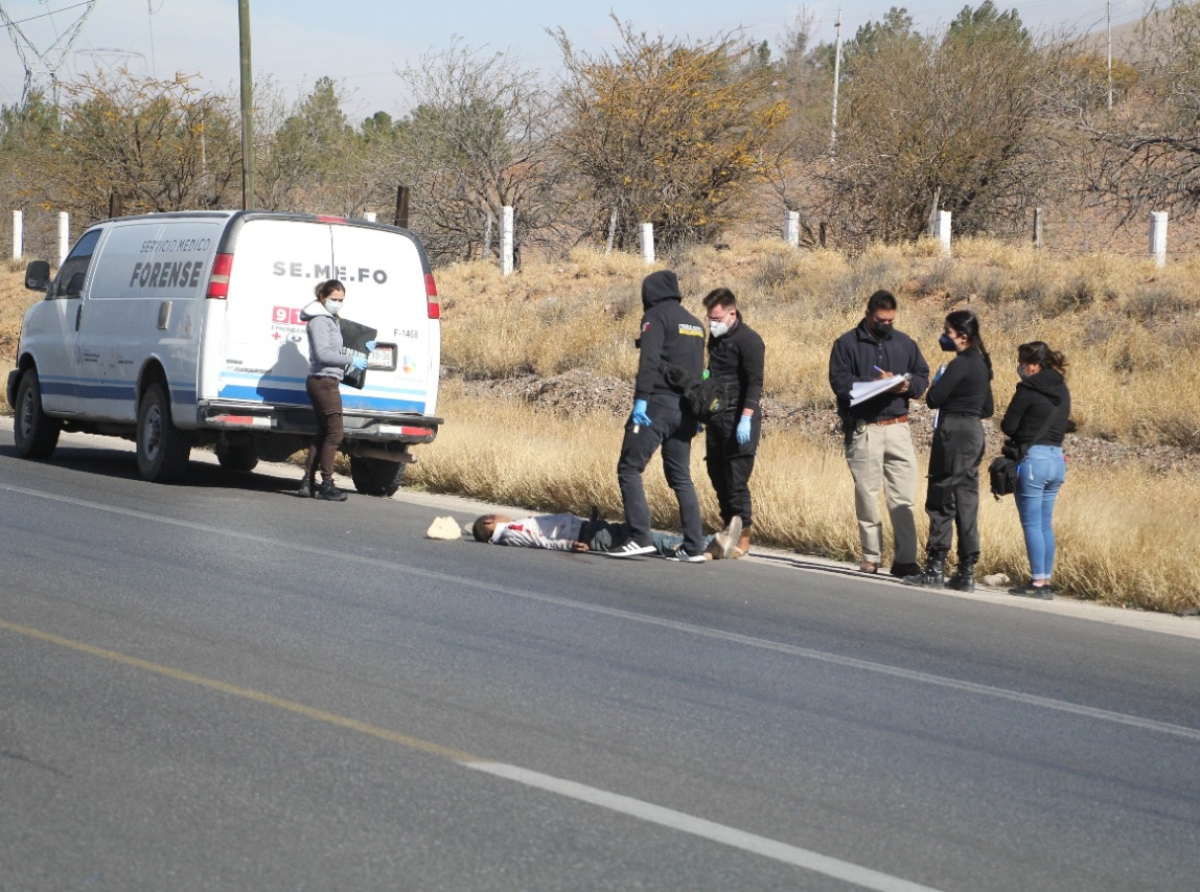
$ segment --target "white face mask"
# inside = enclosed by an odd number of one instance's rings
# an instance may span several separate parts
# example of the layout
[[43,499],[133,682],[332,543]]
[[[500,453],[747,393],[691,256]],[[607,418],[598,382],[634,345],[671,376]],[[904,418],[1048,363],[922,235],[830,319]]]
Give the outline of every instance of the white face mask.
[[338,316],[342,308],[343,302],[342,300],[327,299],[325,302],[326,309],[334,316]]
[[709,323],[711,335],[715,338],[720,338],[730,330],[725,321],[711,321],[710,319]]

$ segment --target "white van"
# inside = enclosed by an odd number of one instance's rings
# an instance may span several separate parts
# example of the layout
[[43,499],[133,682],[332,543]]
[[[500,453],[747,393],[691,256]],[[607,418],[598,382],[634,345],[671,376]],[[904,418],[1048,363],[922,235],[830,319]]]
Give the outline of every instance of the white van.
[[305,447],[316,429],[305,387],[308,364],[306,332],[299,315],[321,281],[336,277],[346,285],[345,318],[379,331],[362,390],[343,385],[346,452],[357,491],[388,496],[399,487],[412,445],[432,442],[443,420],[435,416],[440,366],[440,311],[431,269],[422,245],[412,233],[393,226],[326,216],[249,211],[158,213],[103,221],[85,231],[52,280],[45,261],[29,263],[25,286],[47,293],[24,317],[15,370],[8,375],[7,396],[16,413],[14,430],[17,452],[27,458],[45,458],[54,453],[60,430],[109,434],[136,440],[138,471],[148,481],[175,481],[185,475],[192,446],[211,444],[224,468],[250,471],[260,459],[278,461]]

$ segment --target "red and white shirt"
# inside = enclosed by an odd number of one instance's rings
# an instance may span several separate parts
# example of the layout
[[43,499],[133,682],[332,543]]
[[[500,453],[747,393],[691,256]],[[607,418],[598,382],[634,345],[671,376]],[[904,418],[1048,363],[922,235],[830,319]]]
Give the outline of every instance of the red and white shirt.
[[503,524],[497,524],[490,541],[495,544],[523,547],[531,547],[558,550],[572,550],[574,541],[578,541],[584,524],[584,519],[569,513],[534,516]]

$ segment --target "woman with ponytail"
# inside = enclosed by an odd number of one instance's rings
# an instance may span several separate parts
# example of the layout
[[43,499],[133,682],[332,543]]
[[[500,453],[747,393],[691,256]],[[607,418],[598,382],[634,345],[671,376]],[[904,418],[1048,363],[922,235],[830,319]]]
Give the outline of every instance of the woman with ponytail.
[[[979,502],[979,468],[986,447],[982,420],[994,415],[991,361],[981,337],[979,319],[970,309],[948,313],[939,343],[943,351],[957,354],[927,391],[926,402],[937,414],[929,465],[926,509],[930,523],[925,571],[904,579],[905,584],[937,588],[945,586],[962,591],[974,591],[974,567],[981,553],[977,519]],[[956,530],[958,566],[952,579],[944,579],[945,562]]]
[[1052,350],[1044,342],[1034,341],[1019,346],[1017,371],[1020,378],[1014,395],[1001,422],[1001,429],[1016,445],[1022,457],[1017,469],[1018,477],[1014,493],[1031,568],[1031,584],[1009,590],[1014,595],[1046,599],[1052,598],[1051,578],[1056,548],[1052,519],[1057,496],[1065,477],[1066,468],[1062,445],[1070,424],[1071,397],[1065,382],[1066,361],[1063,354]]

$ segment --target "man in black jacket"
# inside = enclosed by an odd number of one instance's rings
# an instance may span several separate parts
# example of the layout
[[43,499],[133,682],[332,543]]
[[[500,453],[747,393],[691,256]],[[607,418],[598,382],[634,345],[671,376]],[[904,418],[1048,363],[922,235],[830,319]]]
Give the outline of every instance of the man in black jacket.
[[[862,550],[861,571],[871,573],[879,571],[882,553],[882,522],[878,502],[880,488],[884,489],[896,547],[890,574],[902,578],[921,571],[916,561],[917,541],[914,506],[918,469],[908,423],[908,402],[923,395],[928,385],[929,367],[914,341],[894,328],[897,305],[895,295],[881,289],[870,296],[862,323],[835,340],[829,363],[829,382],[835,395],[844,435],[845,455],[855,483],[855,504]],[[850,393],[854,383],[905,375],[894,388],[852,406]]]
[[643,319],[641,323],[639,368],[635,384],[633,413],[626,425],[617,471],[630,538],[622,547],[607,553],[616,558],[653,553],[649,510],[641,477],[652,455],[661,447],[665,478],[678,499],[684,541],[672,558],[691,563],[704,563],[704,543],[699,503],[690,474],[691,441],[697,431],[698,422],[679,392],[669,384],[662,365],[667,361],[697,379],[702,375],[704,358],[704,331],[699,320],[682,308],[676,273],[662,270],[646,277],[642,284]]
[[761,433],[761,413],[760,402],[764,376],[765,348],[762,338],[746,324],[738,307],[736,297],[728,288],[717,288],[703,298],[710,332],[708,344],[710,377],[722,384],[723,410],[708,421],[706,439],[706,464],[708,475],[716,493],[723,523],[728,525],[734,517],[740,517],[742,534],[732,556],[740,557],[749,552],[750,530],[753,522],[751,497],[748,484],[754,466],[756,452]]

